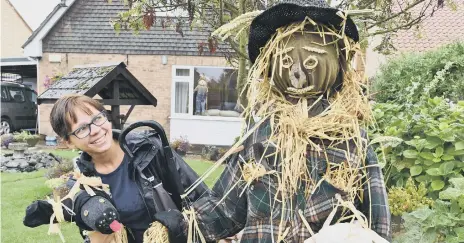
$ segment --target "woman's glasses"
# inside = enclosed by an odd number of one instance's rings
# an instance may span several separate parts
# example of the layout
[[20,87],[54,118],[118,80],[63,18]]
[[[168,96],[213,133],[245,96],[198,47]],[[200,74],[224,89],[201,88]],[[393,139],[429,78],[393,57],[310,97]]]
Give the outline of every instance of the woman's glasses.
[[100,113],[93,117],[90,123],[86,124],[83,125],[67,135],[69,136],[73,135],[80,139],[82,139],[88,136],[91,132],[91,125],[93,124],[97,126],[101,126],[102,125],[107,121],[107,117],[104,111],[100,112]]

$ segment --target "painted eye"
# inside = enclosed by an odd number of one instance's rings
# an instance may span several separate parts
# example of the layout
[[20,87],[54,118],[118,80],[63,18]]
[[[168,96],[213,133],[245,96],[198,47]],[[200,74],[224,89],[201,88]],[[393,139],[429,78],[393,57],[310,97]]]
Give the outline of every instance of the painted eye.
[[281,60],[281,65],[282,67],[287,69],[291,67],[293,65],[293,61],[292,59],[289,55],[285,55]]
[[318,60],[316,56],[310,55],[304,62],[304,64],[303,62],[305,68],[309,70],[311,70],[315,68],[318,64]]

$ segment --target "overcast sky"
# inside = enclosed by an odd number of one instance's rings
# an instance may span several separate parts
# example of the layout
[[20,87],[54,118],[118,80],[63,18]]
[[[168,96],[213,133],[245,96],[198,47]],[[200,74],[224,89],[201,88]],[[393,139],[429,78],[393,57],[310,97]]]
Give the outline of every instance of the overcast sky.
[[37,28],[46,17],[61,0],[9,0],[31,28],[33,31]]

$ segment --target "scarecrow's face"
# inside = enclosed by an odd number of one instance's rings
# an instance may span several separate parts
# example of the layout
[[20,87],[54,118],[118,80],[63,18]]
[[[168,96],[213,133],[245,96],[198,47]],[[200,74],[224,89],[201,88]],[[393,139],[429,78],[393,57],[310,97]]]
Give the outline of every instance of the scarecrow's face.
[[333,42],[331,36],[325,36],[324,38],[318,34],[306,32],[296,32],[288,38],[283,40],[281,46],[273,57],[271,65],[275,64],[274,78],[274,82],[277,88],[285,94],[299,95],[304,96],[310,94],[318,94],[325,93],[335,82],[340,69],[337,47]]

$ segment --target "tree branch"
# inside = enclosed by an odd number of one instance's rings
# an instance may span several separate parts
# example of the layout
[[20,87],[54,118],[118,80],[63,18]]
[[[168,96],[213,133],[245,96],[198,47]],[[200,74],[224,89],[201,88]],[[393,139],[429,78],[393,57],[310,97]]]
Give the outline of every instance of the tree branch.
[[418,0],[406,8],[404,10],[392,15],[389,17],[380,21],[376,22],[373,24],[372,24],[366,28],[368,30],[383,23],[392,19],[400,15],[405,13],[407,11],[420,3],[424,2],[426,0]]
[[408,29],[417,24],[421,21],[424,16],[419,16],[419,17],[411,21],[410,22],[400,26],[398,26],[392,29],[382,30],[384,31],[378,31],[368,35],[369,36],[373,36],[387,33],[392,32],[396,32],[399,30],[404,29]]

